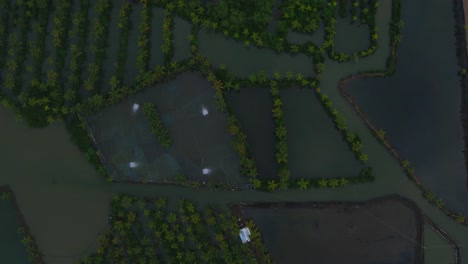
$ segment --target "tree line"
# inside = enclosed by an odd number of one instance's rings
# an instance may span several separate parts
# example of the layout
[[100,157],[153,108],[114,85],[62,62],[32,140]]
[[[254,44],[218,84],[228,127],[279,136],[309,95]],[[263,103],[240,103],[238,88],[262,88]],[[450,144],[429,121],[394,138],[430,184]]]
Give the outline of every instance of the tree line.
[[150,126],[151,131],[157,138],[159,143],[162,147],[166,149],[170,148],[171,144],[172,144],[172,140],[169,134],[169,131],[165,128],[163,124],[159,113],[154,103],[145,103],[142,108],[144,115],[148,121]]

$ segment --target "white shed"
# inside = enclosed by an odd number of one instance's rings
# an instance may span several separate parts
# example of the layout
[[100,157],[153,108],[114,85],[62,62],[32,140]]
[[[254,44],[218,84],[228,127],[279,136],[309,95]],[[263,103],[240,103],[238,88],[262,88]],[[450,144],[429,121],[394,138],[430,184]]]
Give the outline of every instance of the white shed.
[[250,242],[250,237],[249,239],[250,233],[251,235],[249,228],[247,227],[243,227],[245,228],[240,229],[240,231],[239,235],[243,244],[244,243]]

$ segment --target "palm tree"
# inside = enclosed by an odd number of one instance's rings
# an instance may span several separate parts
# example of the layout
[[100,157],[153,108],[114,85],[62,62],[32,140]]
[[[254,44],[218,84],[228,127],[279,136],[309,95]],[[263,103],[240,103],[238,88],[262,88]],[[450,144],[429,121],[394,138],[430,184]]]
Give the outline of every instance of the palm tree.
[[319,180],[319,186],[322,188],[326,188],[328,185],[328,183],[326,179],[323,178]]
[[272,180],[268,181],[268,189],[271,191],[275,191],[273,190],[277,189],[278,185],[275,181],[276,180]]
[[349,182],[346,178],[341,178],[340,181],[340,186],[344,186],[350,183]]
[[380,129],[376,131],[376,134],[379,139],[383,140],[385,136],[385,131],[382,129]]
[[428,191],[429,192],[425,192],[424,197],[430,202],[434,202],[436,198],[434,194],[432,192]]
[[310,183],[310,181],[308,180],[304,180],[306,179],[301,178],[297,183],[300,189],[307,189]]
[[442,199],[439,198],[435,200],[435,203],[436,205],[439,209],[443,207],[444,205],[444,203]]
[[368,156],[365,154],[361,153],[359,156],[360,161],[364,162],[368,160]]
[[333,188],[335,188],[339,186],[340,186],[340,182],[337,180],[339,179],[333,178],[329,180],[329,186]]
[[405,169],[409,167],[410,165],[409,161],[408,160],[404,160],[403,159],[402,164]]

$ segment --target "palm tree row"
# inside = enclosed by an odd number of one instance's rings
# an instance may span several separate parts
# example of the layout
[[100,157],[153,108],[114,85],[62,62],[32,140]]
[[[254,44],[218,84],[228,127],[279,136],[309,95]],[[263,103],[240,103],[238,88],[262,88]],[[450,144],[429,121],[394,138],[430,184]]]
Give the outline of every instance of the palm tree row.
[[98,94],[100,89],[100,83],[102,71],[102,65],[105,57],[105,53],[107,42],[109,28],[111,9],[113,8],[112,4],[110,0],[98,0],[95,7],[97,15],[97,19],[95,17],[92,34],[94,39],[94,43],[91,48],[91,50],[95,55],[95,62],[88,64],[88,78],[84,84],[86,90],[91,91],[95,94]]
[[159,143],[162,147],[166,149],[170,148],[170,147],[172,143],[172,139],[170,138],[169,131],[164,126],[161,120],[160,114],[159,113],[156,107],[153,103],[145,103],[143,106],[143,112],[150,125],[151,131],[157,138]]
[[128,47],[128,42],[129,32],[132,26],[129,20],[132,10],[132,5],[126,1],[122,1],[122,4],[119,13],[118,22],[118,26],[120,29],[119,50],[118,55],[117,66],[115,78],[111,78],[110,85],[112,90],[118,87],[119,84],[122,83],[124,74],[125,66],[127,59]]
[[[388,59],[386,64],[387,68],[386,76],[390,76],[395,72],[396,66],[396,57],[398,46],[402,39],[401,36],[401,30],[404,24],[401,19],[401,15],[402,1],[400,0],[392,0],[392,20],[390,24],[390,36],[391,54]],[[462,47],[463,49],[466,47]]]
[[67,45],[67,41],[69,34],[69,28],[71,17],[71,0],[65,0],[57,3],[57,6],[55,11],[53,20],[54,22],[54,29],[52,30],[53,42],[56,51],[55,62],[55,66],[59,75],[59,79],[61,79],[61,75],[64,67],[66,52]]
[[21,240],[21,242],[26,249],[28,255],[28,259],[30,263],[44,263],[40,252],[37,246],[35,241],[29,234],[25,234],[25,228],[21,226],[18,230],[19,235],[24,237]]
[[77,35],[77,43],[71,44],[70,49],[71,54],[70,69],[71,71],[68,77],[70,85],[64,95],[64,99],[69,102],[73,105],[80,101],[80,86],[82,79],[83,65],[86,56],[85,52],[85,48],[86,42],[88,35],[88,28],[89,22],[88,18],[89,0],[80,0],[80,11],[76,13],[73,17],[72,23],[74,27],[73,33]]
[[7,62],[7,66],[12,74],[7,76],[6,83],[12,90],[14,95],[17,97],[22,90],[23,83],[22,78],[23,78],[22,74],[27,53],[27,33],[30,27],[31,15],[31,7],[23,3],[17,3],[22,12],[20,16],[17,20],[13,19],[13,26],[16,23],[20,30],[20,33],[14,48],[10,45],[12,54],[16,54],[15,55],[16,60],[11,59]]
[[254,160],[248,150],[248,143],[246,134],[242,130],[239,122],[232,110],[229,110],[227,124],[226,128],[229,134],[234,137],[232,144],[233,149],[237,152],[240,158],[240,164],[242,176],[243,175],[249,176],[249,180],[255,189],[261,188],[261,183],[257,176],[258,176],[257,168]]
[[10,5],[10,1],[4,1],[1,6],[2,11],[1,11],[0,32],[0,70],[3,70],[4,64],[5,66],[5,61],[8,48],[8,38],[10,31],[9,23],[9,19],[10,13],[9,14]]
[[20,211],[16,202],[16,198],[11,190],[8,186],[2,186],[0,189],[0,199],[4,202],[12,203],[12,204],[16,211],[16,218],[18,219],[19,225],[17,232],[26,251],[28,256],[28,261],[31,263],[36,263],[40,264],[44,263],[40,252],[35,241],[29,232],[29,230]]
[[344,116],[335,108],[333,106],[331,101],[327,95],[321,91],[319,87],[315,88],[316,94],[325,110],[332,118],[335,124],[336,129],[338,129],[342,134],[344,138],[348,145],[355,155],[363,164],[367,161],[368,157],[366,154],[362,153],[361,148],[362,150],[362,144],[361,140],[357,134],[348,130]]
[[172,60],[174,53],[173,32],[174,23],[173,14],[169,11],[165,10],[165,18],[163,24],[163,44],[161,48],[165,56],[164,60],[166,65],[170,64]]
[[146,72],[148,68],[150,49],[151,22],[152,10],[151,6],[148,7],[145,3],[141,13],[142,20],[139,26],[139,30],[140,34],[138,38],[138,45],[137,64],[138,74],[142,74]]
[[287,189],[289,184],[290,176],[291,174],[288,167],[288,154],[287,135],[287,131],[286,126],[284,122],[284,115],[282,107],[284,102],[281,100],[278,83],[275,79],[270,82],[270,90],[273,100],[273,106],[272,115],[274,120],[275,128],[275,133],[277,141],[275,146],[276,150],[276,159],[278,166],[278,173],[279,187],[282,189]]

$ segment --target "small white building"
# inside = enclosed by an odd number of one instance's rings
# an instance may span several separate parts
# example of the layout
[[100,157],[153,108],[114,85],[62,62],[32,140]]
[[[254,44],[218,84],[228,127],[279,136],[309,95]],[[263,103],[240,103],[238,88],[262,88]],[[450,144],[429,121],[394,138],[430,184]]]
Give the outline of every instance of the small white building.
[[243,244],[244,243],[250,242],[250,237],[249,237],[251,233],[250,232],[250,231],[248,227],[243,227],[245,228],[240,229],[240,231],[239,235]]

